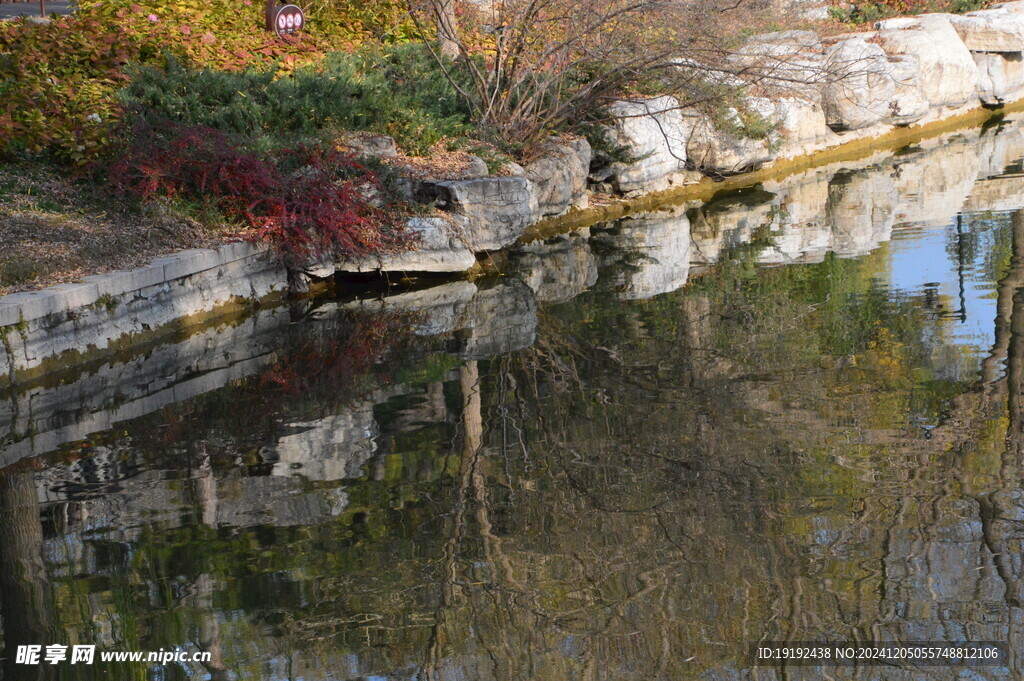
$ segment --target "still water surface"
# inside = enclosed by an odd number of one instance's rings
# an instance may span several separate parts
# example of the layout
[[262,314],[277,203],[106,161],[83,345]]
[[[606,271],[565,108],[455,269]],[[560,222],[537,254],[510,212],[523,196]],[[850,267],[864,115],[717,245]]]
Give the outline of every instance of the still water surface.
[[[2,679],[303,679],[446,680],[1015,679],[1024,673],[1024,218],[1024,134],[1015,122],[949,136],[898,153],[836,166],[699,205],[677,206],[528,246],[512,256],[505,277],[272,309],[103,366],[8,391],[0,416],[0,612],[6,649]],[[974,670],[752,668],[749,642],[824,640],[1008,641],[1009,664]],[[204,664],[18,666],[12,651],[21,643],[97,644],[102,650],[155,650],[177,646],[212,653]]]

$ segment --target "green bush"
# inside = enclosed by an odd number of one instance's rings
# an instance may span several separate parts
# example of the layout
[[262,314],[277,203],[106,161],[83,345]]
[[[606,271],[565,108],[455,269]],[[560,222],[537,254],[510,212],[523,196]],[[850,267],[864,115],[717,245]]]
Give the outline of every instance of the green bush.
[[256,145],[273,146],[297,137],[327,134],[343,130],[366,131],[392,135],[407,152],[422,153],[443,138],[460,136],[469,130],[467,108],[429,53],[420,46],[408,44],[389,48],[373,47],[350,53],[332,53],[318,66],[301,68],[281,77],[272,70],[232,72],[189,69],[170,59],[165,69],[145,68],[137,70],[121,97],[126,109],[141,117],[166,119],[187,125],[199,125],[249,137]]

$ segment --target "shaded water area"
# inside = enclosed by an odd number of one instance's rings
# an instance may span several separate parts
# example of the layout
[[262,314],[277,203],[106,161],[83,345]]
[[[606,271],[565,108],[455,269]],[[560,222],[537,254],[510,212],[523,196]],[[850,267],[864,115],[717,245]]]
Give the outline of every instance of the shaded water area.
[[[448,680],[1013,679],[1024,674],[1024,200],[1024,132],[1013,122],[942,137],[898,153],[830,167],[699,205],[676,206],[529,245],[511,256],[505,277],[276,307],[125,358],[7,391],[0,411],[0,605],[5,649],[2,679],[305,679]],[[1006,665],[959,669],[751,667],[750,641],[869,640],[1008,641]],[[13,651],[23,643],[97,644],[104,651],[183,649],[211,652],[208,663],[17,666]]]

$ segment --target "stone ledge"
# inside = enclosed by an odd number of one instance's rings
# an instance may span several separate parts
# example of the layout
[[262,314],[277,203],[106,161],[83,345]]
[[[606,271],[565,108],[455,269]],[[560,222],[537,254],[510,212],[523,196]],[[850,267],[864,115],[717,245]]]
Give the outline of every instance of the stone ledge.
[[34,291],[12,294],[0,297],[0,328],[31,322],[46,316],[70,311],[98,303],[101,298],[110,297],[114,298],[201,273],[231,263],[264,255],[268,250],[246,242],[233,242],[211,249],[191,249],[156,258],[149,265],[131,270],[122,270],[84,277],[81,283],[61,284]]

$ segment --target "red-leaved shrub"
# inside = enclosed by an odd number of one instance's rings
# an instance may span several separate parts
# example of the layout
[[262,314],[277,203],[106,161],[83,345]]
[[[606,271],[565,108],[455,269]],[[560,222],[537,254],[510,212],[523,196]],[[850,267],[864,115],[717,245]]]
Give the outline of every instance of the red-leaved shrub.
[[406,234],[394,227],[387,211],[373,205],[366,197],[379,189],[376,176],[350,156],[332,147],[301,145],[260,155],[241,150],[230,137],[214,129],[165,122],[155,125],[143,124],[136,128],[130,149],[110,166],[109,180],[116,191],[146,199],[170,197],[210,204],[227,216],[251,229],[251,238],[273,244],[281,254],[298,261],[322,254],[353,257],[399,249],[407,243]]

